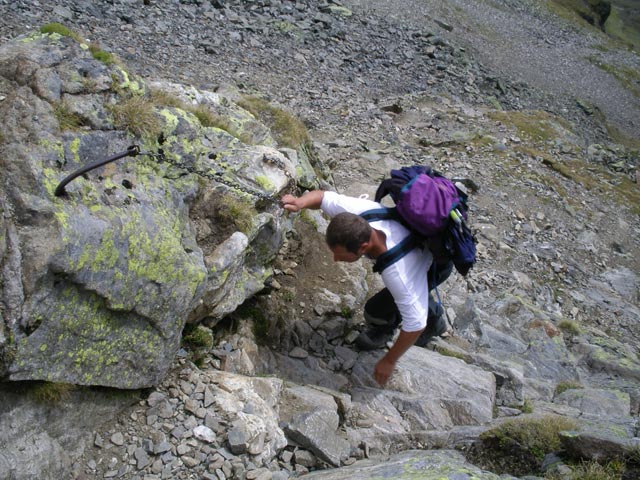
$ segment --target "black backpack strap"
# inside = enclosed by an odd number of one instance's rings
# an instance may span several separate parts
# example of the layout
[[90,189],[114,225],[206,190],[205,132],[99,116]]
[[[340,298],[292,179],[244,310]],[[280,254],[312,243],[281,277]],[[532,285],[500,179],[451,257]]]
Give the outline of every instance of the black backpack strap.
[[[377,258],[373,268],[374,273],[380,273],[389,266],[398,261],[415,248],[421,245],[420,237],[413,233],[411,233],[399,243],[392,248],[388,250]],[[383,208],[367,210],[359,215],[369,222],[384,220],[394,220],[399,222],[405,224],[395,208],[381,207]]]
[[369,222],[372,222],[382,220],[391,220],[402,221],[401,217],[397,212],[397,208],[389,208],[383,207],[378,209],[372,209],[361,213],[360,216]]
[[376,261],[372,270],[376,273],[380,273],[388,267],[399,260],[420,245],[420,242],[416,235],[410,234],[399,243],[379,256]]

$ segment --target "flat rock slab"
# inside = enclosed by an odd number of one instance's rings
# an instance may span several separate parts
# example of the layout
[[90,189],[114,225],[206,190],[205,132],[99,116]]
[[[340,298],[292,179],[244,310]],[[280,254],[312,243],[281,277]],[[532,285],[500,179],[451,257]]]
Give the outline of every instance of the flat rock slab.
[[467,462],[460,452],[453,450],[432,450],[428,451],[416,450],[410,450],[392,456],[373,459],[360,460],[349,466],[338,469],[315,472],[299,477],[308,480],[368,480],[373,478],[403,480],[414,480],[418,478],[422,480],[495,480],[499,479],[504,480],[516,479],[516,477],[503,475],[503,476],[484,471]]

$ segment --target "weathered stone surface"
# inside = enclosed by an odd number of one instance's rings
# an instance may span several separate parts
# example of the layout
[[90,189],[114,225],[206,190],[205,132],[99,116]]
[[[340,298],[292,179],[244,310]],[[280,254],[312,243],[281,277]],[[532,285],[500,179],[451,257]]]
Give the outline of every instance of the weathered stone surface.
[[560,436],[563,446],[574,456],[578,458],[591,459],[605,461],[622,458],[626,455],[637,449],[640,443],[635,435],[635,427],[633,422],[630,418],[627,423],[613,420],[606,422],[599,420],[581,422],[580,431],[570,432],[561,432]]
[[258,440],[265,442],[260,452],[255,454],[257,462],[262,458],[271,458],[288,444],[284,433],[278,424],[277,407],[282,390],[283,384],[282,380],[274,378],[256,378],[222,372],[215,372],[211,377],[212,381],[218,384],[220,388],[212,389],[214,396],[213,405],[221,412],[236,419],[234,443],[238,449],[247,449]]
[[630,415],[630,398],[628,394],[623,392],[610,390],[587,388],[585,389],[573,389],[567,390],[554,398],[554,403],[564,404],[577,409],[581,414],[591,416],[610,418],[623,417],[628,418]]
[[[385,396],[398,405],[401,415],[412,421],[412,428],[430,429],[456,425],[474,425],[492,421],[496,390],[495,378],[491,373],[452,357],[448,357],[417,347],[411,347],[397,364],[397,370],[384,391],[376,392],[376,396]],[[369,358],[354,366],[354,377],[359,379],[364,384],[375,386],[371,373],[376,358]]]
[[102,423],[115,417],[118,412],[138,399],[135,391],[107,397],[98,392],[85,389],[71,390],[66,393],[61,393],[62,397],[52,409],[50,401],[38,399],[39,389],[48,387],[35,385],[15,392],[10,385],[3,384],[0,388],[0,474],[3,478],[27,479],[32,478],[56,478],[65,477],[71,466],[71,457],[78,454],[79,439],[90,437],[87,433]]
[[308,449],[325,462],[338,467],[342,460],[348,456],[350,450],[349,443],[338,433],[339,419],[336,411],[321,407],[318,407],[312,411],[297,415],[286,425],[285,430],[287,436],[297,443]]
[[416,478],[423,480],[435,480],[446,479],[451,480],[471,478],[482,480],[505,480],[517,478],[507,475],[498,475],[484,471],[466,462],[463,455],[459,451],[453,450],[435,450],[431,451],[409,450],[392,456],[358,461],[349,466],[338,469],[315,472],[304,475],[300,478],[312,480],[365,480],[373,478],[393,478],[397,480],[408,480]]
[[[265,126],[221,94],[155,82],[153,88],[174,94],[183,102],[179,108],[149,103],[149,111],[162,134],[145,148],[161,149],[172,164],[158,164],[152,157],[127,158],[90,172],[67,185],[65,197],[53,196],[59,180],[79,167],[122,151],[134,142],[115,119],[113,107],[148,93],[145,83],[114,64],[107,65],[93,58],[87,48],[68,36],[35,34],[0,46],[0,72],[4,90],[11,95],[0,103],[0,116],[3,120],[2,209],[12,211],[11,219],[3,215],[3,331],[11,332],[12,344],[6,346],[8,335],[3,333],[1,347],[12,352],[0,375],[11,380],[43,380],[134,389],[159,383],[177,350],[185,322],[210,317],[220,319],[262,288],[270,272],[270,263],[282,243],[285,226],[279,219],[283,211],[257,213],[254,193],[275,197],[295,179],[298,164],[277,150]],[[245,125],[247,145],[222,129],[203,124],[190,110],[196,107],[229,116],[239,129]],[[212,231],[215,211],[230,210],[235,197],[248,204],[244,212],[226,216],[226,231],[217,220]],[[193,174],[185,176],[186,170],[201,172],[224,170],[226,188]],[[62,125],[59,102],[86,130]],[[239,231],[240,215],[244,224],[244,234]]]
[[[413,162],[432,162],[447,173],[464,176],[481,188],[471,195],[471,224],[480,239],[478,264],[466,279],[454,275],[439,291],[457,331],[442,341],[441,355],[456,355],[496,376],[498,413],[516,414],[524,407],[586,418],[582,410],[611,414],[598,396],[594,405],[549,403],[563,379],[598,389],[628,393],[633,415],[638,413],[638,235],[635,188],[639,182],[637,152],[613,144],[599,118],[620,112],[618,126],[637,137],[637,98],[626,94],[619,74],[638,70],[636,52],[615,48],[597,49],[581,35],[585,29],[562,28],[562,42],[554,42],[561,19],[552,19],[545,8],[520,8],[522,2],[457,1],[454,11],[442,2],[349,1],[352,17],[341,17],[341,6],[306,0],[293,2],[228,0],[163,2],[58,0],[55,7],[26,0],[0,0],[2,39],[60,20],[133,66],[147,78],[171,78],[204,88],[178,86],[169,92],[192,107],[202,106],[229,121],[236,135],[217,127],[201,130],[193,112],[178,106],[156,109],[166,127],[166,151],[185,165],[215,169],[230,156],[228,178],[271,193],[281,179],[274,134],[235,102],[249,92],[287,106],[311,128],[319,155],[280,149],[299,177],[302,162],[308,166],[299,190],[316,187],[313,167],[328,174],[325,188],[372,198],[378,181],[392,168]],[[353,460],[390,448],[469,447],[484,426],[449,427],[446,409],[422,407],[402,397],[381,397],[379,386],[352,387],[371,375],[371,368],[345,372],[358,352],[352,343],[361,328],[361,308],[367,292],[380,288],[365,261],[344,265],[331,263],[322,239],[308,248],[311,228],[287,234],[286,266],[258,305],[272,305],[268,346],[276,349],[280,336],[292,336],[277,352],[287,354],[295,345],[308,353],[305,359],[258,363],[250,349],[233,340],[226,356],[204,357],[205,365],[253,375],[253,371],[342,389],[339,428],[347,431]],[[246,446],[247,453],[234,456],[224,441],[238,414],[257,411],[243,389],[214,381],[187,360],[192,352],[180,349],[177,362],[184,371],[156,387],[165,397],[135,406],[116,422],[108,422],[81,452],[81,436],[64,448],[75,463],[71,472],[60,472],[54,478],[166,478],[196,476],[209,479],[272,477],[279,480],[306,471],[304,453],[296,464],[293,446],[253,459],[269,439],[262,430]],[[140,158],[124,160],[74,181],[69,188],[72,201],[96,193],[124,213],[151,188],[180,220],[188,210],[180,244],[192,256],[202,255],[209,288],[186,319],[214,327],[272,272],[254,259],[271,257],[280,243],[277,209],[259,208],[266,216],[245,215],[244,228],[222,228],[213,213],[228,189],[214,181],[195,181],[185,169]],[[148,86],[86,55],[76,64],[64,38],[62,55],[32,54],[27,41],[18,59],[0,64],[0,109],[21,125],[40,124],[28,134],[35,140],[60,139],[61,154],[47,148],[50,184],[99,152],[126,148],[135,138],[114,129],[101,97],[115,104],[121,97],[112,87],[142,94]],[[0,243],[1,273],[0,372],[6,372],[13,361],[14,331],[34,332],[40,320],[23,313],[23,300],[33,293],[35,273],[49,269],[58,219],[46,212],[40,196],[0,196]],[[40,164],[29,167],[24,158],[39,158],[39,152],[6,143],[19,129],[10,126],[0,132],[0,153],[9,178],[23,180],[38,191]],[[344,308],[328,320],[313,314],[314,280],[339,296]],[[81,128],[60,130],[49,109],[61,102],[81,119]],[[140,445],[149,456],[171,443],[144,471],[136,471],[135,451]],[[557,84],[566,95],[548,95],[526,85],[537,78]],[[56,456],[55,449],[30,458],[28,478],[48,478],[33,467]],[[216,444],[204,444],[193,435],[201,422],[217,433]],[[327,222],[316,211],[299,215],[320,231]],[[218,247],[229,239],[232,258],[218,263]],[[458,19],[470,13],[481,30],[460,28]],[[624,417],[602,419],[631,435]],[[498,41],[498,48],[459,49],[459,40],[476,46]],[[477,54],[507,64],[497,76],[494,61],[476,63]],[[115,449],[109,441],[115,430],[123,433],[124,445]],[[607,72],[584,59],[597,57],[598,64],[622,70]],[[278,423],[277,407],[259,414]],[[423,431],[426,416],[443,429]],[[524,61],[531,75],[511,71]],[[167,444],[150,431],[168,433]],[[454,479],[472,473],[442,473]],[[210,390],[201,389],[194,377],[200,377]],[[519,297],[526,309],[513,304],[512,297]],[[468,299],[475,309],[459,308]],[[246,195],[233,196],[232,207]],[[244,152],[255,161],[243,164]],[[146,177],[163,178],[156,185]]]
[[337,413],[338,408],[334,397],[317,389],[306,386],[291,386],[283,390],[279,403],[279,413],[280,421],[285,422],[289,422],[296,416],[304,412],[309,412],[319,408],[335,411]]

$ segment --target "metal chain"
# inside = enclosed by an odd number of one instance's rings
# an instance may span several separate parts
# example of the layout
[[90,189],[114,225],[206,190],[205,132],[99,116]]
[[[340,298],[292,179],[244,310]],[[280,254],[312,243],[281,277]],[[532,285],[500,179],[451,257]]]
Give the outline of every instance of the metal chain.
[[[223,177],[223,172],[217,171],[206,171],[198,169],[193,166],[186,165],[180,162],[165,156],[161,149],[158,154],[145,153],[157,159],[159,163],[166,162],[171,165],[201,177],[224,185],[231,189],[240,191],[263,201],[270,203],[278,203],[280,199],[230,180]],[[266,163],[273,165],[283,171],[288,180],[287,184],[285,188],[288,189],[295,185],[295,181],[290,174],[281,160],[276,158],[269,157],[265,153],[262,160]]]

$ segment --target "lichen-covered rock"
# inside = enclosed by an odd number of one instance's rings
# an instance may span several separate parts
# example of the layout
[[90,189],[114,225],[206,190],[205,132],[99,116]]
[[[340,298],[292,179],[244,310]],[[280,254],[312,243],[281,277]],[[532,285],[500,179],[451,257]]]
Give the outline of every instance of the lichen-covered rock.
[[601,461],[607,461],[615,459],[619,459],[636,451],[640,443],[635,435],[634,428],[634,421],[627,417],[626,421],[609,419],[605,422],[600,419],[592,420],[582,420],[579,431],[567,431],[559,433],[562,444],[569,454],[577,458],[586,458]]
[[482,470],[467,462],[462,454],[455,450],[409,450],[389,457],[385,457],[362,460],[356,462],[351,465],[337,469],[315,472],[299,477],[308,480],[362,480],[374,478],[392,478],[396,480],[408,480],[418,478],[422,480],[450,480],[463,479],[486,480],[507,480],[516,478],[508,475],[499,475]]
[[[222,318],[262,288],[271,271],[270,264],[281,245],[286,227],[277,201],[284,191],[297,185],[298,156],[280,152],[267,127],[223,95],[165,83],[154,83],[152,89],[117,65],[95,60],[86,46],[67,36],[34,34],[0,46],[0,115],[4,127],[0,146],[2,289],[2,322],[0,328],[0,378],[15,380],[41,380],[136,389],[159,383],[179,346],[183,325],[208,317]],[[89,172],[67,184],[63,197],[54,195],[60,180],[80,167],[125,151],[134,143],[142,144],[143,155],[126,158]]]

